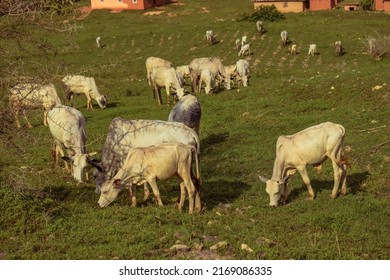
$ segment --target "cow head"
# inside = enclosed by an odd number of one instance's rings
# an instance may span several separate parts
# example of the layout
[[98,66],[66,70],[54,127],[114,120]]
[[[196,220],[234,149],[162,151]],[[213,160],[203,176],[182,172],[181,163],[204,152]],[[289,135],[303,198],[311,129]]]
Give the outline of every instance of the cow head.
[[102,95],[101,98],[97,99],[97,101],[101,109],[105,109],[106,107],[107,99],[106,95]]
[[101,188],[101,194],[98,202],[99,206],[103,208],[107,206],[116,199],[117,196],[122,189],[123,187],[122,183],[120,179],[113,179],[103,184]]
[[71,162],[73,171],[73,177],[79,182],[84,182],[84,178],[85,174],[84,170],[87,165],[92,161],[88,157],[97,153],[83,154],[81,154],[77,153],[69,157],[65,156],[61,158],[66,161]]
[[283,178],[284,179],[278,180],[272,179],[268,179],[262,176],[259,176],[260,180],[266,183],[266,192],[269,194],[270,200],[269,206],[277,206],[281,203],[285,203],[286,199],[287,199],[288,193],[287,182],[289,177],[288,175]]

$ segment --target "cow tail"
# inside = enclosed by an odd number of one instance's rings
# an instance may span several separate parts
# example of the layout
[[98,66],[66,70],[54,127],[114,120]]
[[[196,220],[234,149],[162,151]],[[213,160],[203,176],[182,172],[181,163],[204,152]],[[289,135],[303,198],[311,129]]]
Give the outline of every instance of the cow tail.
[[196,177],[195,179],[196,183],[196,188],[200,194],[202,187],[202,183],[200,169],[200,162],[199,164],[200,158],[200,153],[198,149],[194,150],[196,149],[193,146],[191,149],[192,155],[195,159]]

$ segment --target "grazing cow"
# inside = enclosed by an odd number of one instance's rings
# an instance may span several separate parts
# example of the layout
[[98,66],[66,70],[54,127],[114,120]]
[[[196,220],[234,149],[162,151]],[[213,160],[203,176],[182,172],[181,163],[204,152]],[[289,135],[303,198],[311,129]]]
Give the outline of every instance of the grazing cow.
[[[155,96],[157,96],[158,105],[162,105],[161,92],[161,87],[165,87],[167,98],[167,105],[170,105],[170,100],[171,90],[177,94],[178,98],[184,95],[184,89],[182,86],[184,79],[176,71],[173,67],[158,66],[153,68],[150,76],[152,89]],[[175,96],[174,99],[174,105],[175,103]]]
[[[149,86],[151,86],[150,75],[152,71],[153,68],[159,66],[172,67],[172,63],[164,59],[156,57],[148,57],[145,62],[146,69],[147,73],[147,79]],[[156,96],[155,97],[156,99]]]
[[[192,178],[196,179],[193,174],[192,167],[193,156],[196,152],[192,146],[188,146],[181,143],[165,143],[156,146],[132,148],[129,150],[123,165],[114,177],[109,181],[102,185],[101,194],[98,203],[100,207],[105,207],[115,200],[120,190],[124,188],[124,185],[129,183],[132,185],[131,190],[132,201],[135,199],[135,186],[143,184],[147,182],[151,186],[158,205],[163,205],[157,183],[157,180],[165,180],[175,175],[181,179],[180,188],[181,193],[178,207],[180,211],[184,205],[185,195],[185,190],[187,190],[189,201],[189,214],[192,214],[194,210],[194,201],[197,190],[196,186],[198,182],[194,185]],[[197,170],[199,173],[199,166],[197,161],[196,164]]]
[[240,50],[238,54],[239,58],[240,56],[243,57],[247,55],[249,56],[251,54],[250,51],[250,44],[244,44],[246,45],[242,45]]
[[287,44],[288,40],[288,34],[286,30],[283,30],[280,35],[281,35],[281,41],[283,46]]
[[336,198],[340,182],[342,185],[342,195],[346,194],[346,161],[342,153],[345,136],[345,130],[343,126],[329,122],[325,122],[315,126],[310,127],[295,134],[286,136],[280,136],[277,141],[276,146],[276,156],[273,171],[272,178],[268,180],[260,175],[261,180],[266,183],[266,190],[269,195],[271,206],[278,206],[279,203],[285,203],[289,194],[288,187],[288,178],[298,170],[308,190],[309,196],[312,201],[315,197],[306,169],[307,164],[317,167],[317,171],[321,170],[323,162],[328,158],[332,161],[334,172],[334,185],[332,193],[332,198]]
[[219,77],[223,82],[224,87],[228,90],[230,90],[230,83],[228,83],[224,67],[220,59],[215,57],[210,57],[208,58],[196,58],[191,61],[189,65],[192,83],[192,93],[197,92],[196,88],[197,88],[198,83],[203,69],[208,69],[215,78]]
[[308,55],[311,56],[309,55],[313,56],[317,54],[316,44],[310,44],[309,47]]
[[240,39],[236,39],[235,43],[236,49],[240,49],[241,47],[241,40]]
[[208,95],[213,88],[215,83],[215,76],[211,73],[209,69],[203,69],[200,76],[199,80],[198,91],[197,93],[200,94],[203,84],[205,85],[204,87],[205,91],[206,95],[207,93]]
[[98,48],[101,48],[102,47],[101,42],[101,38],[99,35],[96,39],[96,44]]
[[263,22],[259,20],[259,21],[256,22],[256,28],[259,33],[262,34],[264,30],[263,29]]
[[176,71],[184,78],[189,78],[190,76],[190,70],[189,65],[181,65],[176,67]]
[[[99,194],[102,184],[112,179],[122,166],[130,148],[137,147],[146,147],[163,143],[181,143],[194,147],[197,153],[198,161],[200,156],[200,143],[199,138],[196,132],[182,123],[154,120],[127,120],[117,117],[112,120],[109,126],[109,130],[102,150],[101,162],[98,163],[90,162],[96,169],[95,176],[96,188],[95,192]],[[196,195],[196,207],[200,209],[200,196]],[[147,187],[144,187],[145,193],[144,199],[147,199],[149,193]],[[132,200],[132,205],[135,206],[136,201]],[[200,173],[197,181],[201,182]]]
[[291,45],[290,52],[291,55],[296,55],[297,53],[297,46],[298,45],[295,44]]
[[201,117],[201,107],[198,99],[194,95],[188,94],[180,98],[178,102],[171,110],[167,121],[174,122],[178,122],[182,123],[191,128],[195,130],[199,136],[200,121]]
[[47,126],[47,112],[52,108],[57,105],[61,104],[61,101],[57,94],[56,87],[52,84],[45,85],[31,84],[18,84],[10,89],[10,104],[13,111],[17,128],[20,128],[21,126],[19,122],[19,112],[22,111],[24,117],[29,128],[33,128],[27,117],[26,113],[26,109],[30,109],[43,107],[44,111],[44,125]]
[[335,44],[335,51],[337,56],[341,56],[343,53],[343,49],[341,41],[336,41]]
[[228,81],[229,85],[234,84],[233,80],[236,75],[236,65],[227,65],[229,66],[225,66],[226,80]]
[[209,45],[213,45],[216,41],[216,36],[213,32],[212,30],[208,30],[207,32],[206,30],[206,39]]
[[95,99],[102,110],[106,108],[107,99],[105,95],[101,95],[96,85],[95,79],[92,77],[87,77],[79,75],[66,75],[62,80],[62,84],[64,92],[64,96],[65,104],[66,104],[68,100],[73,108],[73,94],[85,94],[87,101],[87,109],[93,109],[92,99]]
[[[89,158],[86,147],[87,136],[86,131],[86,122],[82,113],[75,108],[62,105],[57,105],[49,111],[47,116],[49,129],[54,139],[54,143],[52,153],[55,158],[56,163],[58,164],[58,154],[61,154],[62,158],[66,161],[71,161],[73,164],[73,177],[79,182],[83,182],[84,174],[84,169],[91,160]],[[65,157],[64,148],[65,148],[69,157]],[[65,162],[66,168],[69,172],[68,164]]]
[[247,35],[244,35],[241,40],[241,46],[245,46],[243,45],[247,44]]
[[241,81],[244,87],[247,87],[248,85],[249,80],[250,76],[250,69],[249,62],[243,59],[241,59],[237,61],[235,67],[235,72],[239,83]]

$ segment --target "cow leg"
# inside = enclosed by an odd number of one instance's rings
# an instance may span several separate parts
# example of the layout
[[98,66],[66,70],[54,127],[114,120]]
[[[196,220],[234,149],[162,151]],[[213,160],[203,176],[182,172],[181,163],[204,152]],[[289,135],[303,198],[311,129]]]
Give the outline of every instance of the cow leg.
[[169,107],[170,103],[170,92],[169,85],[165,87],[167,98],[167,104]]
[[339,164],[336,160],[332,160],[332,163],[334,171],[334,185],[331,196],[332,198],[336,198],[337,197],[337,193],[341,182],[342,182],[342,193],[345,194],[346,192],[346,168],[343,166],[345,166],[343,163]]
[[136,194],[136,189],[137,185],[133,184],[132,183],[129,187],[128,194],[129,194],[129,198],[131,201],[131,207],[136,207],[137,203]]
[[149,183],[151,187],[156,200],[159,206],[163,206],[163,203],[162,203],[160,194],[156,180],[156,178],[151,178],[153,179],[148,180],[148,184]]
[[14,116],[15,118],[15,122],[18,129],[22,128],[21,127],[19,120],[19,115],[17,111],[15,110]]
[[312,187],[310,183],[310,180],[308,176],[306,168],[297,168],[297,169],[300,173],[303,180],[308,190],[309,195],[308,199],[310,200],[314,200],[315,196],[315,194]]
[[180,186],[180,196],[178,201],[178,205],[177,206],[180,211],[181,211],[184,205],[185,200],[186,188],[186,187],[183,181],[182,183],[181,181]]
[[161,92],[159,87],[155,87],[154,91],[154,95],[156,99],[157,97],[158,105],[162,105]]
[[32,128],[33,127],[29,121],[27,117],[26,112],[27,111],[23,110],[23,115],[29,128]]
[[47,123],[47,110],[45,110],[44,113],[44,126],[48,126]]
[[147,201],[149,197],[150,193],[147,183],[144,183],[143,188],[144,186],[144,201]]

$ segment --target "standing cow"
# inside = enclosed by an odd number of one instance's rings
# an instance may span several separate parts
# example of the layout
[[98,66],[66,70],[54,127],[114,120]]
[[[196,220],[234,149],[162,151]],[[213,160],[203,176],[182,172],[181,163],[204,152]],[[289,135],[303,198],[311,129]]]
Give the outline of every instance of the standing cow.
[[[193,156],[196,152],[193,146],[188,146],[181,143],[167,143],[154,146],[146,147],[130,148],[123,165],[111,180],[102,185],[101,194],[98,203],[100,207],[106,207],[115,199],[120,191],[126,183],[132,184],[131,191],[132,200],[135,200],[135,186],[143,184],[146,182],[151,186],[158,205],[163,206],[157,182],[157,180],[165,180],[175,175],[181,179],[180,190],[181,194],[178,207],[180,211],[184,204],[186,189],[189,197],[189,213],[192,214],[194,210],[194,203],[197,181],[194,185],[192,178],[195,178],[192,171],[192,162]],[[199,173],[199,166],[197,161],[196,166],[197,173]],[[194,158],[197,158],[195,154]]]
[[[161,92],[161,88],[165,88],[166,93],[167,97],[167,105],[170,105],[170,100],[171,92],[176,94],[178,98],[184,95],[184,89],[182,86],[184,79],[173,67],[158,66],[153,68],[150,76],[152,89],[158,101],[158,105],[162,105]],[[173,100],[175,105],[176,100],[174,95]]]
[[100,94],[94,78],[92,77],[87,77],[80,75],[66,75],[62,80],[62,84],[64,92],[64,96],[65,104],[69,101],[73,108],[73,98],[74,94],[85,94],[87,101],[87,109],[93,109],[92,99],[95,99],[101,109],[106,109],[107,97],[104,95]]
[[44,111],[44,116],[43,120],[46,127],[47,125],[47,114],[50,109],[57,105],[61,104],[61,101],[57,94],[56,88],[53,84],[43,85],[35,84],[29,83],[31,84],[19,84],[15,86],[10,89],[10,96],[9,101],[14,115],[17,128],[20,128],[21,126],[19,122],[19,112],[21,111],[29,128],[33,128],[27,117],[26,113],[26,109],[30,109],[39,108],[43,107]]
[[238,80],[238,82],[241,82],[244,87],[247,87],[249,82],[250,74],[250,66],[248,61],[244,59],[241,59],[236,62],[235,69],[236,76]]
[[[127,120],[117,117],[112,120],[109,126],[109,130],[102,150],[101,162],[97,163],[91,162],[92,165],[97,168],[95,174],[96,188],[95,192],[99,193],[103,184],[112,179],[122,166],[130,148],[137,147],[146,147],[163,143],[181,143],[194,147],[199,163],[200,151],[200,143],[199,138],[196,132],[182,123],[156,120]],[[197,178],[200,183],[199,190],[196,195],[196,208],[200,210],[201,177]],[[144,199],[147,199],[149,193],[147,187],[144,187],[145,193]],[[136,201],[132,201],[132,205],[135,206]]]
[[[168,68],[172,67],[172,63],[171,62],[161,58],[155,57],[148,57],[145,62],[146,69],[147,75],[147,79],[149,86],[151,86],[151,82],[150,77],[152,70],[155,67],[161,66],[170,67]],[[156,99],[156,96],[155,97]]]
[[[72,167],[73,177],[79,182],[83,182],[84,178],[84,169],[91,161],[87,152],[86,145],[87,138],[86,129],[86,122],[82,113],[75,108],[62,105],[58,105],[50,110],[47,116],[49,129],[54,139],[54,143],[52,153],[55,158],[56,163],[58,164],[58,154],[61,154],[62,159],[72,162]],[[64,148],[69,156],[65,157]],[[66,162],[66,170],[70,171]]]
[[270,198],[270,206],[277,206],[281,203],[285,203],[289,195],[288,184],[289,177],[297,171],[301,174],[302,179],[307,187],[309,195],[309,199],[314,200],[315,194],[311,185],[306,169],[306,165],[314,165],[319,171],[324,161],[328,158],[332,161],[334,172],[334,185],[332,193],[332,198],[336,198],[340,183],[342,186],[342,195],[346,194],[347,190],[346,181],[346,168],[347,164],[342,151],[345,138],[345,129],[341,125],[329,122],[325,122],[315,126],[310,127],[295,134],[286,136],[280,136],[277,141],[276,146],[276,157],[274,163],[273,173],[271,179],[260,176],[261,180],[266,183],[266,190]]

